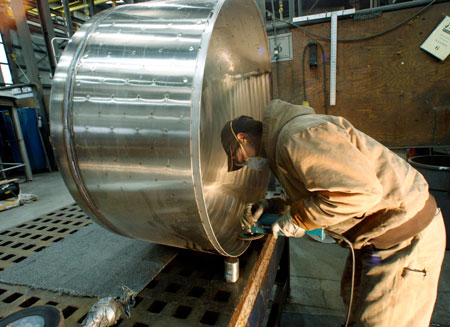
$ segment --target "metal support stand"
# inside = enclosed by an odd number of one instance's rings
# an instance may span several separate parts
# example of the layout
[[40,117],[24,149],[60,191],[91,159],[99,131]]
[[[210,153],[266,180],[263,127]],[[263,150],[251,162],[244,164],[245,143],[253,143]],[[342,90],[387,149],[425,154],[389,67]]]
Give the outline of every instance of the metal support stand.
[[275,296],[271,307],[269,316],[266,327],[277,326],[281,326],[280,323],[284,305],[290,293],[290,257],[289,242],[289,238],[285,238],[284,250],[280,261],[279,268],[275,281],[276,287],[277,287]]
[[[25,166],[25,164],[19,163],[6,163],[0,162],[0,173],[1,171],[2,178],[6,179],[7,177],[5,173],[6,171],[19,168]],[[4,168],[4,166],[9,166],[8,168]]]
[[53,167],[55,161],[52,149],[49,142],[50,136],[50,131],[47,112],[43,97],[43,89],[39,74],[38,67],[36,62],[32,45],[30,33],[26,19],[25,20],[26,14],[24,8],[24,4],[23,0],[14,0],[12,3],[12,8],[16,24],[19,41],[21,45],[23,54],[23,58],[25,62],[28,78],[32,87],[35,104],[38,113],[41,117],[42,123],[42,132],[44,141],[44,145],[46,152],[49,157],[49,161]]
[[[231,326],[261,326],[268,310],[274,284],[277,276],[285,276],[285,280],[289,281],[289,272],[288,268],[289,260],[289,252],[285,252],[289,244],[285,237],[280,237],[276,240],[269,234],[264,240],[263,248],[258,251],[259,255],[257,260],[251,273],[247,280],[246,284],[234,311],[233,315],[228,325]],[[278,326],[282,311],[282,305],[286,296],[289,287],[289,283],[281,283],[285,286],[282,288],[278,287],[277,290],[280,300],[276,301],[276,305],[272,308],[270,321],[272,321],[272,326]],[[283,263],[280,264],[282,256],[284,258]],[[278,272],[284,271],[284,275]]]
[[20,121],[18,116],[17,109],[14,107],[10,107],[9,110],[10,111],[13,124],[19,148],[19,149],[24,165],[25,174],[27,181],[31,181],[32,179],[32,173],[30,163],[27,152],[25,144],[23,137],[22,130],[20,125]]

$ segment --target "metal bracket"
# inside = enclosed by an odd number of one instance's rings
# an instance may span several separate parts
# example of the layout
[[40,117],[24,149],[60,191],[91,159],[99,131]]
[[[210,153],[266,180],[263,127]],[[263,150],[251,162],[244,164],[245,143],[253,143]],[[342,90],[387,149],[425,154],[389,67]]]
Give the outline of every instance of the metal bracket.
[[51,47],[51,48],[55,62],[55,63],[54,63],[56,67],[56,63],[57,64],[56,59],[57,58],[56,55],[54,43],[55,40],[65,40],[69,41],[70,39],[71,38],[59,37],[55,37],[53,38],[52,38],[50,43]]

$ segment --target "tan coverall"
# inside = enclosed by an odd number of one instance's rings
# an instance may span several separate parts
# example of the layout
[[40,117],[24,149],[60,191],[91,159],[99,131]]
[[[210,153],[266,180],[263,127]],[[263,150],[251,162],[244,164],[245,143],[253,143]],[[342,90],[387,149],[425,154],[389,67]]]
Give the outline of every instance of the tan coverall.
[[[429,206],[428,185],[423,176],[405,161],[378,142],[355,128],[345,118],[316,114],[311,107],[294,105],[275,99],[264,110],[262,142],[269,161],[270,168],[280,182],[286,192],[294,222],[307,230],[324,227],[349,238],[356,250],[357,262],[356,294],[352,311],[352,326],[403,327],[428,326],[435,303],[439,276],[445,250],[445,230],[440,210],[433,207],[424,227],[419,228],[414,219]],[[410,219],[413,223],[412,234],[405,239],[380,249],[374,246],[375,241],[397,227],[401,229]],[[348,303],[351,261],[349,261],[342,279],[342,297]],[[392,234],[398,234],[396,229]]]

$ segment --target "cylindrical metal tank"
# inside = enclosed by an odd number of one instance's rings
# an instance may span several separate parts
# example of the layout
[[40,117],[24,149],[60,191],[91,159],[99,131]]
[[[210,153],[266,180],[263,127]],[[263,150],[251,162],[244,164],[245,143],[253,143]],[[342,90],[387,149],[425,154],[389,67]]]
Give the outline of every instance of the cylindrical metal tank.
[[127,237],[233,257],[242,254],[249,245],[236,237],[240,230],[239,219],[246,203],[264,198],[268,179],[268,171],[256,172],[246,168],[227,174],[227,160],[220,141],[220,131],[225,122],[243,113],[261,120],[263,107],[271,100],[270,57],[264,25],[254,0],[168,0],[118,6],[98,14],[80,28],[71,39],[59,61],[53,82],[50,109],[52,139],[59,167],[68,188],[79,205],[97,222],[110,230]]

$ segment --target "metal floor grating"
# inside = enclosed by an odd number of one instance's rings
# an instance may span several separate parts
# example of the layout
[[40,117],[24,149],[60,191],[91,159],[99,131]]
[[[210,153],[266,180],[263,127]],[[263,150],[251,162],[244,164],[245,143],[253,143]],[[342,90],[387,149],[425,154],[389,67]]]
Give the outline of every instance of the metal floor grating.
[[0,232],[0,271],[27,258],[53,244],[62,240],[67,236],[74,233],[83,227],[89,225],[93,221],[75,204],[73,204],[59,209],[53,212],[46,214],[21,225],[13,227],[7,230]]
[[[59,242],[69,235],[92,223],[92,220],[81,210],[77,204],[74,204],[64,207],[52,212],[41,216],[28,222],[8,229],[0,232],[0,270],[3,270],[39,252],[55,243]],[[16,311],[36,305],[45,305],[45,304],[57,306],[63,313],[64,317],[69,317],[74,327],[78,321],[89,309],[96,300],[92,298],[77,298],[63,295],[43,290],[33,289],[23,286],[16,286],[0,283],[0,320]],[[77,310],[79,307],[86,307],[88,310]]]
[[129,326],[227,326],[243,291],[252,266],[249,262],[256,261],[256,251],[247,251],[240,259],[240,271],[241,277],[237,283],[229,284],[224,281],[224,260],[221,256],[182,250],[172,262],[163,269],[159,275],[154,278],[138,296],[135,306],[132,310],[132,318],[139,324]]
[[[262,243],[253,242],[251,247],[240,259],[240,280],[235,284],[229,284],[224,281],[224,261],[222,256],[184,250],[155,277],[137,297],[129,319],[122,319],[115,325],[120,327],[171,326],[227,326],[248,278]],[[4,269],[48,247],[92,222],[77,205],[73,204],[16,227],[0,232],[0,268]],[[64,326],[78,326],[97,299],[85,297],[75,297],[22,286],[14,286],[0,283],[0,319],[21,309],[36,305],[53,305],[62,311],[65,319]]]

